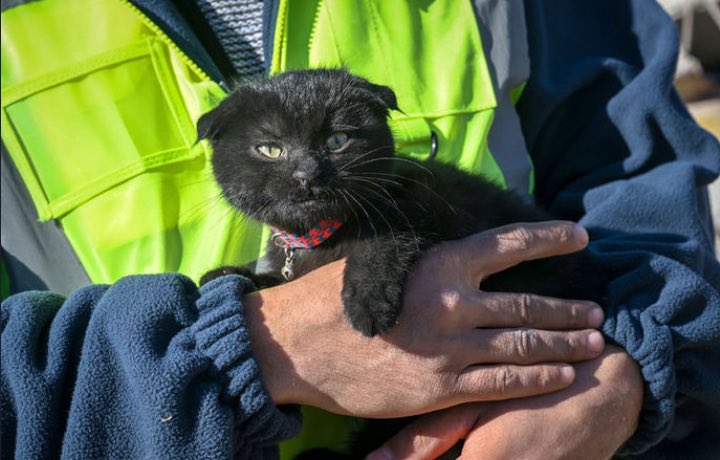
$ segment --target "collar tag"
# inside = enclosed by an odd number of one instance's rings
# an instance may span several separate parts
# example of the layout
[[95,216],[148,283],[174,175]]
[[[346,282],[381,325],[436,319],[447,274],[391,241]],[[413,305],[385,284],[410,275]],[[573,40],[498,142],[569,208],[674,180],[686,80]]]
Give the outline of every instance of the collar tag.
[[292,281],[294,278],[293,264],[294,262],[294,256],[295,248],[285,247],[285,253],[286,257],[284,265],[281,270],[281,274],[286,281]]

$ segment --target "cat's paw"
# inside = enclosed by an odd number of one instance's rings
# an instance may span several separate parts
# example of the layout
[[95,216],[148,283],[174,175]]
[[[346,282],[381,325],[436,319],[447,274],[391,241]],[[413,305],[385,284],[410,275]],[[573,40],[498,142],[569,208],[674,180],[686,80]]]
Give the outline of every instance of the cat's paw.
[[203,275],[200,279],[199,285],[202,286],[215,279],[219,277],[224,276],[230,274],[236,274],[240,275],[245,276],[252,279],[253,275],[254,275],[252,271],[247,268],[243,267],[231,266],[223,266],[216,269],[211,270]]
[[352,280],[346,279],[343,288],[342,296],[344,304],[344,312],[350,324],[365,336],[371,337],[387,331],[397,324],[397,319],[399,315],[402,301],[402,290],[399,286],[391,284],[380,285],[366,280]]
[[267,274],[259,274],[255,273],[249,268],[245,266],[240,267],[234,266],[222,266],[222,267],[212,270],[203,275],[200,280],[199,285],[202,286],[216,278],[230,274],[237,274],[246,277],[252,281],[256,288],[261,289],[275,286],[282,284],[283,280],[279,277]]

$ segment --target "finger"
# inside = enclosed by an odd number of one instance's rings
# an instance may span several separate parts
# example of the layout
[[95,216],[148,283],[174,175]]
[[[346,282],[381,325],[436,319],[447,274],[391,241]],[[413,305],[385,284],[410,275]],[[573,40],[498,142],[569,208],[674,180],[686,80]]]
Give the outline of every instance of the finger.
[[479,271],[486,276],[506,269],[525,261],[572,253],[583,249],[587,244],[589,238],[585,229],[575,223],[563,221],[551,221],[547,222],[514,224],[482,232],[456,242],[455,249],[464,255],[464,259],[468,261],[469,271]]
[[575,377],[575,370],[571,365],[556,363],[522,366],[507,364],[471,366],[467,368],[456,378],[455,393],[450,396],[456,399],[455,404],[477,401],[487,401],[511,399],[549,393],[563,389],[570,385]]
[[[488,363],[501,363],[525,365],[529,364],[551,362],[574,362],[587,360],[597,357],[604,349],[605,343],[601,334],[594,330],[572,331],[549,331],[525,328],[514,329],[477,329],[457,341],[466,351],[457,350],[455,356],[465,356],[468,365]],[[471,354],[468,350],[470,343],[482,344],[482,347],[475,346]]]
[[408,459],[416,460],[425,459],[434,459],[445,453],[459,441],[465,438],[475,424],[482,412],[483,404],[465,404],[422,416],[406,426],[378,449],[369,454],[366,460]]
[[456,308],[458,320],[465,324],[470,324],[476,327],[491,328],[514,327],[527,327],[539,329],[560,330],[591,328],[599,327],[602,323],[604,316],[602,309],[595,303],[587,301],[558,299],[531,294],[497,293],[491,292],[477,292],[470,296],[462,297],[461,304]]

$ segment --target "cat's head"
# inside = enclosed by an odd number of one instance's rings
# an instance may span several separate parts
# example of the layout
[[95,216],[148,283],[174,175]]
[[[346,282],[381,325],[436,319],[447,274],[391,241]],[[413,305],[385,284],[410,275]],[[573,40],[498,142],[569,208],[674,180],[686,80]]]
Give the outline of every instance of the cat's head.
[[373,84],[343,70],[310,70],[288,72],[263,81],[240,87],[227,97],[219,106],[202,116],[198,123],[198,140],[208,138],[213,148],[213,171],[223,193],[230,203],[250,217],[287,230],[299,231],[315,226],[322,219],[348,219],[358,212],[357,195],[361,190],[375,187],[366,182],[370,177],[390,168],[393,155],[393,139],[387,123],[388,110],[397,108],[395,95],[390,88]]

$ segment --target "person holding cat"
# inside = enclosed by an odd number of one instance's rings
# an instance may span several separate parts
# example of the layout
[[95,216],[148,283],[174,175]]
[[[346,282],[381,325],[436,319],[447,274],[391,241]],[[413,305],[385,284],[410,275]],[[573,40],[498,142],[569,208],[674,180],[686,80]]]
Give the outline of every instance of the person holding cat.
[[[298,402],[354,416],[393,417],[427,413],[373,454],[377,458],[434,458],[463,438],[466,458],[604,458],[616,453],[629,456],[709,458],[718,428],[718,342],[720,269],[711,252],[704,187],[720,171],[718,143],[693,123],[670,88],[676,42],[672,22],[650,1],[592,4],[527,2],[374,2],[359,4],[237,1],[238,8],[212,7],[226,2],[99,2],[46,0],[3,4],[2,254],[15,291],[46,288],[66,293],[89,282],[102,283],[75,291],[68,298],[43,292],[22,294],[2,303],[2,443],[7,454],[22,458],[61,452],[70,457],[274,458],[280,441],[294,436],[300,428]],[[294,69],[341,66],[396,91],[400,108],[391,121],[399,153],[432,157],[484,175],[536,201],[559,218],[577,220],[592,232],[590,248],[613,275],[603,312],[588,302],[479,291],[469,272],[488,275],[529,259],[572,253],[588,244],[585,231],[570,223],[519,224],[490,231],[429,250],[409,278],[400,323],[381,336],[366,338],[349,327],[341,312],[342,261],[331,263],[288,284],[256,292],[245,277],[223,276],[200,289],[188,278],[177,274],[126,276],[134,273],[181,272],[195,279],[213,267],[255,260],[267,235],[259,226],[228,213],[209,178],[207,145],[196,142],[195,121],[220,102],[230,77],[251,78],[265,72],[263,65],[273,73]],[[284,456],[322,445],[338,447],[343,419],[306,410],[303,435],[282,447]],[[602,327],[607,347],[591,328]]]

